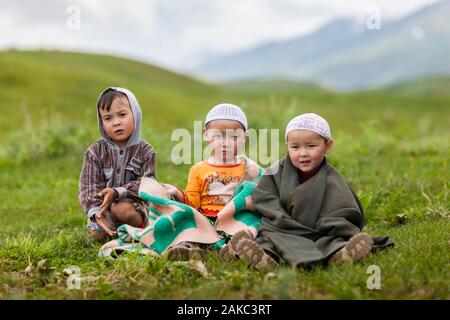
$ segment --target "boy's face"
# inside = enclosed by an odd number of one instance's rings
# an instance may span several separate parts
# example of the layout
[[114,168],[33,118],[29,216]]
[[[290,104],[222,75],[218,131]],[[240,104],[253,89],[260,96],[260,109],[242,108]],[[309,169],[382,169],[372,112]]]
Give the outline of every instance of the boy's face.
[[205,138],[211,148],[213,156],[224,163],[235,163],[235,158],[240,152],[245,140],[245,133],[242,125],[240,122],[231,120],[215,120],[208,123],[204,133]]
[[321,136],[313,132],[306,130],[294,130],[289,133],[287,139],[288,152],[293,165],[302,172],[307,173],[312,173],[322,162],[326,153],[332,150],[331,149],[333,144],[332,140],[325,142],[325,139]]
[[100,109],[99,110],[101,117],[104,129],[107,135],[121,148],[125,147],[128,140],[133,133],[134,129],[134,120],[130,105],[127,98],[122,97],[117,97],[112,103],[109,111]]

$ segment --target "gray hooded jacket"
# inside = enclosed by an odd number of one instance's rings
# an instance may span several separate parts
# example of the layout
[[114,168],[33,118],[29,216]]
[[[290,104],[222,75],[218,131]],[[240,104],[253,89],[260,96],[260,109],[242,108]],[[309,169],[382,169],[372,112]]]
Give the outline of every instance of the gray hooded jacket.
[[113,188],[119,193],[119,199],[126,197],[129,192],[138,193],[140,179],[144,176],[155,176],[156,162],[156,154],[151,146],[140,138],[141,130],[142,114],[141,109],[136,98],[133,93],[126,89],[117,87],[111,87],[106,89],[100,94],[99,98],[106,90],[111,89],[124,93],[127,97],[130,104],[134,119],[134,132],[128,140],[124,149],[120,149],[111,139],[104,130],[100,114],[97,107],[97,114],[99,130],[103,138],[90,146],[84,154],[84,160],[79,182],[79,199],[81,205],[90,219],[94,217],[96,213],[100,211],[100,206],[104,199],[98,193],[108,187]]

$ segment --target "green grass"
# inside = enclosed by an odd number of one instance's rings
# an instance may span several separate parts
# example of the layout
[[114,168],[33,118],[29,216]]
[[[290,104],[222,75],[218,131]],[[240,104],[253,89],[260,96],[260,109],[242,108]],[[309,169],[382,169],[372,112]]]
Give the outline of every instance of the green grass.
[[[0,113],[0,214],[2,225],[0,233],[0,299],[207,299],[450,299],[449,238],[449,156],[450,152],[449,112],[450,96],[444,94],[396,93],[390,90],[340,94],[308,86],[292,87],[251,85],[251,90],[237,86],[211,86],[144,64],[118,58],[76,53],[0,51]],[[175,143],[170,141],[171,130],[180,127],[192,130],[192,120],[202,120],[211,105],[224,101],[240,104],[245,108],[251,128],[281,128],[281,135],[288,120],[294,115],[310,111],[322,114],[331,124],[335,145],[329,160],[346,177],[359,195],[366,209],[367,224],[366,231],[374,235],[389,235],[396,243],[395,248],[377,253],[358,264],[315,269],[308,271],[283,268],[271,274],[264,274],[246,267],[242,261],[228,262],[220,261],[216,252],[208,252],[204,262],[211,276],[206,278],[185,262],[167,262],[163,259],[129,254],[112,261],[96,258],[100,245],[88,237],[85,226],[85,217],[78,203],[77,190],[83,150],[100,136],[96,127],[95,102],[100,91],[108,85],[122,85],[135,92],[144,112],[143,137],[154,146],[158,154],[157,176],[159,180],[185,187],[189,165],[176,166],[170,162],[170,152]],[[72,265],[79,266],[82,278],[81,290],[67,290],[68,275],[63,271]],[[380,266],[381,273],[381,290],[369,290],[366,285],[368,277],[367,268],[372,265]],[[406,214],[406,220],[399,225],[397,214]],[[286,152],[282,146],[280,157]]]
[[386,88],[388,90],[399,94],[412,95],[448,95],[448,89],[450,85],[450,77],[447,75],[440,76],[433,76],[411,81],[409,81],[393,85]]

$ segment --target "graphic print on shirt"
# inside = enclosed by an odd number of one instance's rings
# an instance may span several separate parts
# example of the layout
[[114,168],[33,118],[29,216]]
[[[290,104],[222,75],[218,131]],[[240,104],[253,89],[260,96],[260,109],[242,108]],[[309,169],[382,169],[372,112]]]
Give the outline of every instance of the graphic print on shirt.
[[235,190],[241,178],[238,176],[218,174],[214,172],[205,177],[205,181],[206,199],[208,205],[224,205],[229,202],[232,198]]

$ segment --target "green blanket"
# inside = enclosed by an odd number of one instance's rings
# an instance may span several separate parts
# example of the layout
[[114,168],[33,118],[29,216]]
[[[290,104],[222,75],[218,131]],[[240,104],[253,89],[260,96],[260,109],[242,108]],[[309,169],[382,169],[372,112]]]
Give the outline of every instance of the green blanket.
[[[266,251],[290,264],[295,266],[313,262],[325,261],[335,252],[343,247],[350,237],[361,231],[364,225],[364,211],[357,197],[345,180],[325,159],[316,175],[300,185],[298,171],[287,156],[276,165],[268,169],[252,193],[255,204],[255,210],[262,215],[258,236],[256,240]],[[393,242],[387,237],[374,237],[374,249],[392,246]]]
[[219,248],[226,242],[228,238],[237,232],[245,229],[251,231],[255,236],[260,222],[260,217],[253,212],[252,191],[263,172],[258,166],[249,171],[248,180],[243,181],[237,188],[234,197],[219,213],[215,224],[194,208],[182,203],[169,199],[169,194],[160,184],[153,179],[142,177],[139,192],[139,196],[149,204],[148,225],[144,228],[136,228],[129,225],[121,225],[118,229],[118,239],[111,240],[101,247],[99,253],[99,257],[109,257],[121,252],[131,251],[158,256],[162,254],[169,248],[186,241],[213,245],[214,247]]

